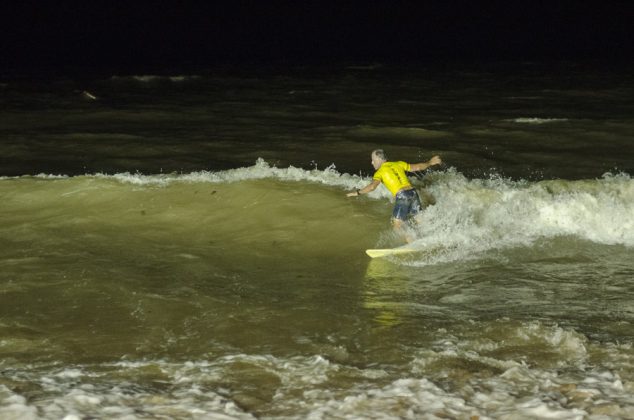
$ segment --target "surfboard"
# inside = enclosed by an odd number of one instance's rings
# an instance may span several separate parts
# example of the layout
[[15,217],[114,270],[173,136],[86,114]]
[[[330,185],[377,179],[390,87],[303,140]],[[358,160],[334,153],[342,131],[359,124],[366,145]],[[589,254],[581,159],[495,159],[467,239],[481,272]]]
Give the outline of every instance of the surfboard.
[[372,258],[376,258],[388,256],[393,255],[410,253],[418,251],[417,249],[404,247],[397,247],[399,248],[376,249],[367,249],[366,254]]

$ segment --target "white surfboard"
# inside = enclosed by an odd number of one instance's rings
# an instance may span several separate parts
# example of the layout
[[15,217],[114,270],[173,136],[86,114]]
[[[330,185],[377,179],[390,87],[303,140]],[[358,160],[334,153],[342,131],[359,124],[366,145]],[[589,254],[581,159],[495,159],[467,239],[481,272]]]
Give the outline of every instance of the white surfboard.
[[399,248],[376,249],[367,249],[365,253],[372,258],[376,258],[388,256],[393,255],[410,253],[418,251],[417,249],[404,247],[397,247]]

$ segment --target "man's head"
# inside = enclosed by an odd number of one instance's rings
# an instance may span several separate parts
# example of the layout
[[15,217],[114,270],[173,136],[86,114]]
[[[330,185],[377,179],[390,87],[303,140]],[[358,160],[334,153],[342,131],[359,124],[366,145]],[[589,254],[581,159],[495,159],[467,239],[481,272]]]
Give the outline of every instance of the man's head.
[[382,149],[375,149],[371,154],[371,162],[375,170],[379,169],[383,163],[387,161],[387,157],[385,153]]

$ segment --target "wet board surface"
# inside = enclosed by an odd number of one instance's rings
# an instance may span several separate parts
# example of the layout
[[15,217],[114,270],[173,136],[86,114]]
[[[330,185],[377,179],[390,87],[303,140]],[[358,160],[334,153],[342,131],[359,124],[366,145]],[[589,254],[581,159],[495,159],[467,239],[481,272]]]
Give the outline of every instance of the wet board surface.
[[418,249],[402,247],[397,248],[375,249],[367,249],[366,254],[372,258],[378,258],[392,255],[412,253],[417,251]]

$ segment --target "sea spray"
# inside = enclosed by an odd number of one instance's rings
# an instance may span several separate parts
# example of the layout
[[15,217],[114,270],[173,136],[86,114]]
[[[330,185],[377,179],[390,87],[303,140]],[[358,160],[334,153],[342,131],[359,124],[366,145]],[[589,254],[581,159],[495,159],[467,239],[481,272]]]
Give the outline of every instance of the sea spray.
[[428,207],[411,230],[418,237],[412,246],[421,249],[436,249],[427,261],[418,261],[422,264],[476,257],[487,251],[529,246],[538,240],[569,236],[580,239],[608,245],[634,246],[634,182],[629,175],[608,175],[596,180],[569,181],[561,180],[535,182],[515,181],[499,178],[469,180],[453,170],[443,174],[436,174],[428,190],[436,199],[435,205]]

